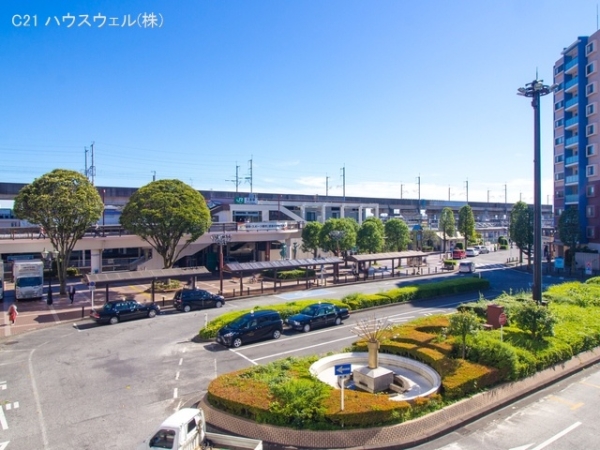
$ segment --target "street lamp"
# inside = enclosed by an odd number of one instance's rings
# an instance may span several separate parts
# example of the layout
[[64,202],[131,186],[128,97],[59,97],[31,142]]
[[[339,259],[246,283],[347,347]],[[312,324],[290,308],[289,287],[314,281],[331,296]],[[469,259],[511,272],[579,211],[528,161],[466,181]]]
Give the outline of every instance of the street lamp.
[[539,303],[541,302],[542,274],[542,241],[541,186],[541,160],[540,127],[540,97],[551,93],[555,90],[556,85],[549,86],[543,84],[543,80],[536,79],[522,87],[518,88],[517,95],[533,98],[531,104],[534,110],[534,254],[533,293],[533,300]]
[[47,304],[51,306],[53,302],[52,285],[52,262],[58,258],[58,251],[54,250],[48,251],[44,248],[42,252],[43,259],[49,264],[49,274],[48,285]]
[[211,240],[219,246],[219,263],[220,285],[220,290],[219,294],[223,296],[223,246],[227,245],[231,240],[231,234],[215,234],[217,235],[211,235]]

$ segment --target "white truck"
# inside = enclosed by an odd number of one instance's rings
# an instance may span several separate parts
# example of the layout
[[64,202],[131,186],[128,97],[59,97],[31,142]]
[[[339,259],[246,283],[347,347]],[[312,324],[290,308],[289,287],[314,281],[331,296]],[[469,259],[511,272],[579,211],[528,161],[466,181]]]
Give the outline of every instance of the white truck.
[[221,434],[206,431],[206,425],[203,410],[194,408],[182,408],[164,421],[159,428],[139,449],[152,450],[164,449],[183,450],[243,450],[247,449],[254,450],[263,450],[262,441],[248,438]]
[[44,284],[43,275],[44,265],[43,261],[37,260],[17,260],[13,262],[13,275],[15,286],[15,298],[18,300],[25,299],[42,298]]

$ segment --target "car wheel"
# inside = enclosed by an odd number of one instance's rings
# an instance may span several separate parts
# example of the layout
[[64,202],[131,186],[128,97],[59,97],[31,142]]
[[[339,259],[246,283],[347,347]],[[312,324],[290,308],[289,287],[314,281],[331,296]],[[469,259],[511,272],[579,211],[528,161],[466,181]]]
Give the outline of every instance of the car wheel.
[[273,339],[278,339],[281,335],[281,334],[280,330],[276,329],[273,333],[272,335]]
[[115,316],[114,316],[110,318],[109,323],[112,325],[119,323],[119,318]]
[[156,315],[157,314],[155,310],[151,309],[153,310],[149,310],[148,315],[149,318],[154,318]]
[[340,325],[342,321],[340,317],[337,317],[335,320],[335,325]]
[[242,341],[241,338],[238,337],[233,340],[232,345],[233,347],[238,348],[242,345]]
[[224,304],[220,301],[218,301],[215,303],[215,307],[217,308],[221,308],[223,305]]
[[185,311],[186,313],[191,311],[191,307],[189,305],[185,305],[183,309],[184,313]]
[[310,324],[305,324],[303,327],[302,331],[306,333],[309,332],[311,329]]

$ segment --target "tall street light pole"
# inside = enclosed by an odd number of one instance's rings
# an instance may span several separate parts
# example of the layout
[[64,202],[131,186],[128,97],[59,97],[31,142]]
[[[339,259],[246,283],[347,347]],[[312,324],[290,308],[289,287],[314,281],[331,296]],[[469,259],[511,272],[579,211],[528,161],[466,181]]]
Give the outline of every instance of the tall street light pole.
[[556,86],[543,85],[543,80],[536,79],[522,87],[518,88],[517,94],[523,96],[531,98],[532,100],[531,104],[534,110],[534,244],[533,248],[534,254],[533,263],[534,261],[533,286],[533,300],[539,303],[541,302],[542,280],[542,235],[541,192],[541,151],[540,128],[540,97],[547,95],[554,91]]
[[220,286],[220,290],[219,294],[223,296],[223,246],[227,245],[231,240],[231,235],[227,234],[218,234],[214,235],[211,235],[211,240],[219,246],[219,266]]

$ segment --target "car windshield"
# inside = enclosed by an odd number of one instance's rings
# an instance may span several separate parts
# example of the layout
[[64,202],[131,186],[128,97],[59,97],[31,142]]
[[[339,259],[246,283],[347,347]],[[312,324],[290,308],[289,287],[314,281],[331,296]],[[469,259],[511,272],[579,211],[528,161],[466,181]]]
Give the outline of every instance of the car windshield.
[[242,316],[242,317],[236,319],[228,324],[228,327],[232,329],[238,330],[240,329],[247,328],[249,323],[250,318]]
[[171,449],[173,448],[175,433],[173,430],[167,430],[161,429],[151,438],[150,443],[151,448],[158,448]]
[[309,316],[316,316],[319,310],[319,305],[312,305],[305,307],[301,312],[301,314]]

